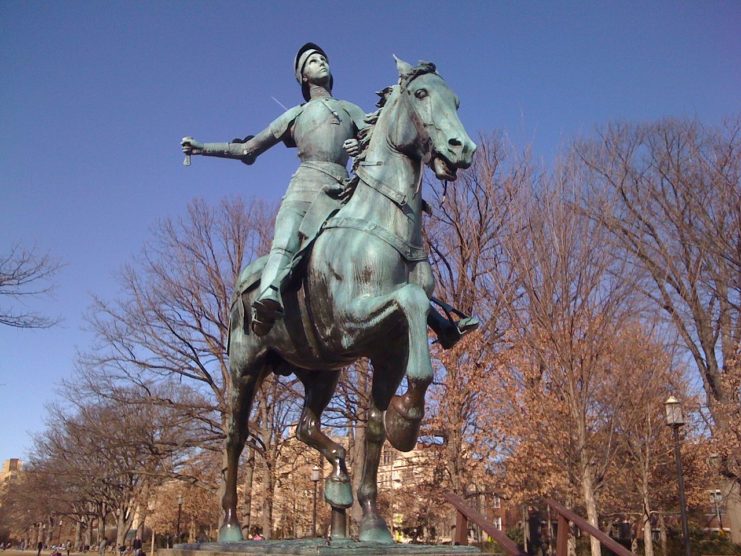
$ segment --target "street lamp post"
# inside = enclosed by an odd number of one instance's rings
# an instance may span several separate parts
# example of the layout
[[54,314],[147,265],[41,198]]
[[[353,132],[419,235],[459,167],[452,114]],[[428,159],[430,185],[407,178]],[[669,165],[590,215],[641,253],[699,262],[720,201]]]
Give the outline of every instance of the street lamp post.
[[178,497],[178,512],[177,521],[176,534],[177,542],[180,542],[180,532],[181,516],[183,501],[183,497],[181,493]]
[[685,492],[680,449],[679,428],[684,425],[684,421],[681,404],[674,396],[670,396],[665,402],[666,418],[666,424],[672,428],[674,440],[674,450],[679,487],[680,509],[684,547],[686,556],[691,556],[688,525],[687,518]]
[[319,466],[315,465],[312,467],[311,479],[313,482],[313,502],[312,525],[312,537],[316,537],[316,528],[317,506],[317,485],[321,478],[321,470]]

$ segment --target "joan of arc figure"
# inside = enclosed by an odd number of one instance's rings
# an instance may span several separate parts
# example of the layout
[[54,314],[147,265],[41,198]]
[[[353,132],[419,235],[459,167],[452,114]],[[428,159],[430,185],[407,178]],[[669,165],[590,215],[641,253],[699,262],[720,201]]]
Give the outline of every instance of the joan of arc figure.
[[[348,176],[346,167],[349,157],[359,153],[357,134],[365,125],[363,109],[352,103],[332,97],[333,80],[327,55],[322,48],[313,43],[306,43],[297,52],[293,65],[296,78],[300,85],[305,102],[286,111],[261,132],[244,140],[227,143],[200,143],[189,137],[183,139],[182,148],[186,156],[197,155],[237,159],[248,165],[252,165],[258,156],[280,142],[297,149],[301,164],[291,180],[276,217],[274,239],[261,279],[261,293],[253,304],[254,317],[252,323],[253,332],[261,336],[267,334],[277,319],[282,317],[281,282],[287,267],[300,246],[299,227],[310,205],[322,191],[341,191]],[[448,313],[453,311],[463,318],[454,323],[449,314],[447,319],[431,308],[428,322],[436,333],[443,347],[452,347],[462,335],[476,328],[479,322],[442,303]]]
[[294,61],[295,76],[301,87],[305,103],[288,110],[261,132],[242,143],[199,143],[188,138],[184,139],[182,145],[185,153],[239,159],[251,165],[259,155],[280,142],[297,149],[301,164],[292,178],[276,218],[274,239],[268,259],[262,274],[261,292],[253,306],[255,314],[253,329],[257,335],[268,333],[276,319],[282,316],[283,308],[280,293],[280,278],[299,247],[298,228],[311,203],[323,189],[340,189],[348,176],[346,166],[350,154],[354,154],[357,143],[355,136],[363,124],[364,112],[357,105],[332,97],[333,79],[325,52],[317,44],[307,43],[299,49]]

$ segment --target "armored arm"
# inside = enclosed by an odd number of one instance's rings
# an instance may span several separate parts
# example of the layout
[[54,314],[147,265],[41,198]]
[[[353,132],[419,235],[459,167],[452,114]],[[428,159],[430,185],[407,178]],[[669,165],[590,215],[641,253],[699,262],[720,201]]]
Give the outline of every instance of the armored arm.
[[186,156],[191,155],[197,155],[223,158],[236,159],[240,160],[246,164],[252,164],[258,156],[278,142],[269,128],[262,131],[256,136],[249,136],[243,140],[235,139],[228,143],[201,143],[190,137],[186,137],[181,141],[182,149]]

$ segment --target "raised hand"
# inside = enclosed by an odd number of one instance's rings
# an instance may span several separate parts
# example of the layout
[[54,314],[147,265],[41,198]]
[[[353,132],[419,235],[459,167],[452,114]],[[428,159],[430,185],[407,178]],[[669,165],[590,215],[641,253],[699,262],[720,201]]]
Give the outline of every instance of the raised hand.
[[191,137],[186,136],[181,140],[181,144],[182,150],[186,155],[196,155],[201,154],[204,146],[203,143],[196,141]]

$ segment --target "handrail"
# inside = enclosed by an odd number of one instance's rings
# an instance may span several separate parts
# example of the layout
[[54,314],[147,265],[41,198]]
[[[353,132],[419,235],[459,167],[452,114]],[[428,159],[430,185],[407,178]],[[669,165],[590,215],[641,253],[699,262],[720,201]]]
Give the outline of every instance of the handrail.
[[485,518],[481,513],[467,506],[462,498],[452,493],[444,492],[443,497],[452,505],[456,508],[457,512],[455,541],[459,544],[463,545],[467,544],[467,524],[469,520],[477,525],[499,544],[506,553],[511,556],[526,556],[514,542]]
[[557,556],[566,556],[566,546],[568,539],[569,526],[567,522],[572,521],[581,531],[585,532],[594,537],[604,546],[608,548],[618,556],[637,556],[600,530],[589,523],[577,514],[554,501],[546,498],[545,502],[559,515],[557,537],[557,548],[556,552]]

